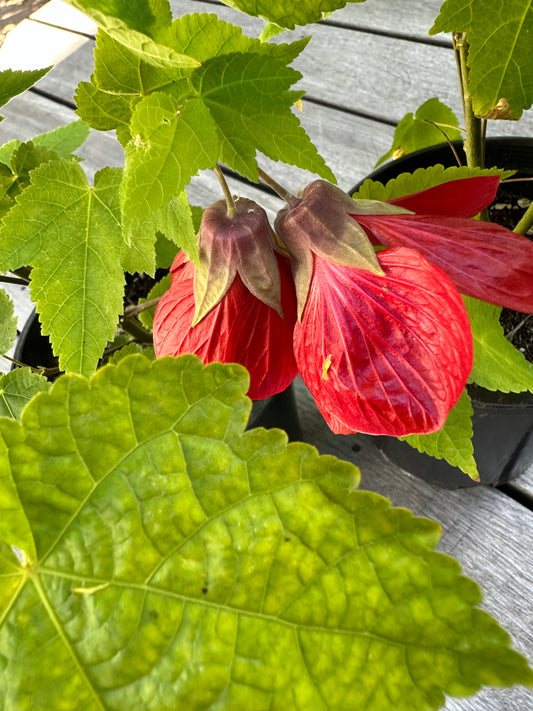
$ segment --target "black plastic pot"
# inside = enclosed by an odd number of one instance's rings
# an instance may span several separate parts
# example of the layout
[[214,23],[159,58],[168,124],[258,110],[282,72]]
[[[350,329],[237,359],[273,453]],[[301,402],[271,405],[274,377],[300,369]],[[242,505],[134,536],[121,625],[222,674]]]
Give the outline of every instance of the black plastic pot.
[[[284,391],[264,400],[254,401],[248,427],[280,428],[284,430],[292,442],[301,439],[301,433],[294,391],[292,385]],[[57,366],[57,360],[53,353],[48,337],[41,334],[40,324],[35,310],[26,323],[18,339],[14,354],[14,359],[27,365],[37,367],[52,368]]]
[[[473,446],[481,484],[497,486],[515,478],[524,472],[533,461],[533,393],[508,394],[489,391],[476,386],[468,386],[474,411],[473,420]],[[478,485],[458,468],[419,452],[406,443],[392,437],[374,437],[377,445],[390,460],[405,470],[430,483],[445,488],[459,488]],[[486,152],[486,165],[518,170],[516,177],[533,177],[533,138],[488,138]],[[367,177],[384,183],[404,172],[412,172],[418,168],[440,163],[447,167],[456,165],[455,157],[447,144],[421,150],[380,167]],[[533,199],[533,183],[520,183],[520,192]],[[454,145],[460,156],[464,158],[461,144]],[[362,181],[350,192],[355,192],[361,186]]]

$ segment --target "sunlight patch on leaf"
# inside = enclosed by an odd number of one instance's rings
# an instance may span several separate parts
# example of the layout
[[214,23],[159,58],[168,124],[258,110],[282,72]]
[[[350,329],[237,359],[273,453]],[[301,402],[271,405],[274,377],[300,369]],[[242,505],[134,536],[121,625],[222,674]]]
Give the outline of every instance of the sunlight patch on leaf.
[[350,3],[364,2],[364,0],[221,0],[227,5],[253,16],[257,16],[288,29],[293,29],[297,25],[304,25],[317,22],[334,11],[343,8]]

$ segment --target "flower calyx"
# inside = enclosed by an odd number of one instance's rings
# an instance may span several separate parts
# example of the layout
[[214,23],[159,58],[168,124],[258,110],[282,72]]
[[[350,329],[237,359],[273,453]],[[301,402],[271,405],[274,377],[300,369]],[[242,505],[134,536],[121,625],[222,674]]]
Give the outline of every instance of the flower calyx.
[[194,285],[195,311],[193,325],[197,324],[212,309],[218,304],[227,292],[238,273],[248,290],[259,300],[272,308],[282,317],[280,275],[274,251],[275,237],[264,209],[252,200],[240,197],[234,198],[235,211],[230,215],[225,200],[217,201],[204,211],[198,237],[200,264],[195,274]]
[[410,213],[404,208],[373,200],[355,201],[339,188],[323,180],[316,180],[307,185],[299,195],[288,203],[278,214],[275,221],[275,229],[290,254],[295,281],[298,301],[298,318],[301,319],[308,296],[313,270],[313,253],[334,263],[366,270],[376,274],[383,274],[373,246],[366,233],[350,215],[355,214],[375,214]]

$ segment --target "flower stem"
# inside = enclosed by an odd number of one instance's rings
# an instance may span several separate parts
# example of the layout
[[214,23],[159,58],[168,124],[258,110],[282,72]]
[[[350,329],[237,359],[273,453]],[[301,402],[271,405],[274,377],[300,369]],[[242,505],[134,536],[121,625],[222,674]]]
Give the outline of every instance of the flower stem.
[[525,235],[533,225],[533,201],[515,227],[513,231],[519,234]]
[[217,165],[214,170],[221,186],[225,197],[227,209],[227,215],[230,217],[235,217],[238,213],[233,197],[226,181],[220,165]]
[[258,173],[263,182],[270,186],[277,194],[289,204],[297,200],[296,196],[295,196],[279,184],[270,176],[264,171],[260,168],[258,168]]

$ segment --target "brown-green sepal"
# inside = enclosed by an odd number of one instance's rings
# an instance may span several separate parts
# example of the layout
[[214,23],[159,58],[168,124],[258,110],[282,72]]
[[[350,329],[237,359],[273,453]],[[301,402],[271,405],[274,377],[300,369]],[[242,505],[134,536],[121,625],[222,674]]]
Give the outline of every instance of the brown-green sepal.
[[249,199],[239,197],[235,199],[235,214],[229,214],[225,200],[217,201],[204,211],[199,233],[199,249],[200,265],[195,274],[194,291],[196,308],[193,322],[194,326],[222,299],[238,274],[249,291],[261,301],[275,310],[282,317],[280,280],[278,267],[274,253],[274,235],[265,211],[256,203]]

